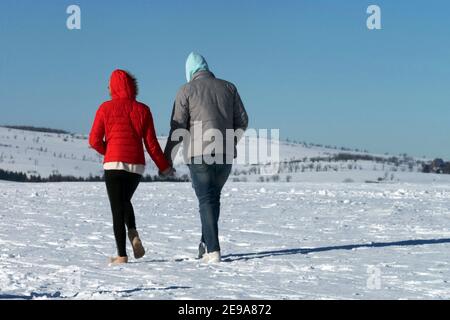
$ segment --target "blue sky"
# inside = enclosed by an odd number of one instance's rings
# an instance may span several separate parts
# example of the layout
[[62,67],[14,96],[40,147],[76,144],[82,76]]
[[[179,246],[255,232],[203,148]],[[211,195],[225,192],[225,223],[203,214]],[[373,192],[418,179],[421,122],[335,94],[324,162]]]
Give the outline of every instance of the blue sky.
[[[67,129],[76,132],[88,133],[98,104],[108,99],[107,85],[110,72],[116,68],[127,68],[138,77],[141,92],[139,99],[152,107],[158,134],[167,133],[173,100],[177,90],[185,82],[184,63],[189,52],[197,51],[203,54],[218,77],[232,81],[237,85],[248,110],[253,128],[280,128],[282,136],[303,141],[367,149],[373,152],[407,153],[415,155],[450,157],[450,1],[364,0],[230,1],[42,1],[2,0],[0,4],[0,92],[1,124],[27,124]],[[66,7],[71,4],[80,5],[82,12],[82,31],[69,31],[66,27]],[[366,9],[370,3],[381,6],[383,30],[369,31],[366,27]]]

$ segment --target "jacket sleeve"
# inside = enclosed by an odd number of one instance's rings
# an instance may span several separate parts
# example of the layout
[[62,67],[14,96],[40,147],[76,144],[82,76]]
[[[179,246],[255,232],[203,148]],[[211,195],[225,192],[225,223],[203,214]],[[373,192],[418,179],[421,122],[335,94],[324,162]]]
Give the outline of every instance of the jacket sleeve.
[[104,115],[102,105],[96,112],[95,118],[89,135],[89,143],[92,148],[96,150],[99,154],[105,155],[106,151],[105,132],[105,128]]
[[148,153],[160,171],[164,171],[171,166],[165,158],[156,136],[153,119],[152,115],[149,108],[146,108],[144,119],[144,144]]
[[176,140],[173,134],[178,129],[188,129],[189,125],[190,118],[189,113],[189,106],[188,99],[184,91],[184,87],[178,92],[175,100],[171,117],[170,131],[164,152],[165,157],[171,165],[173,163],[172,154],[176,154],[182,140]]
[[248,115],[246,111],[240,96],[237,90],[238,89],[235,90],[234,101],[233,113],[234,125],[234,130],[236,130],[240,129],[244,131],[248,128]]

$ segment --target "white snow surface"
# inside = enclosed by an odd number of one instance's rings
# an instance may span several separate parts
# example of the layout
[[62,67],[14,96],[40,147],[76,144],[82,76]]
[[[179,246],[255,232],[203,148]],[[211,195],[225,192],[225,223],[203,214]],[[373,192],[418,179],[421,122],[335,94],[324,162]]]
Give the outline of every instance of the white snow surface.
[[189,183],[149,183],[140,185],[133,200],[138,227],[147,253],[144,258],[122,266],[108,267],[107,258],[115,253],[111,214],[104,183],[74,183],[20,184],[0,181],[0,298],[9,299],[309,299],[450,299],[450,185],[446,183],[390,184],[338,183],[238,183],[228,182],[223,192],[220,232],[223,262],[215,265],[204,265],[195,259],[200,235],[200,223],[196,198]]

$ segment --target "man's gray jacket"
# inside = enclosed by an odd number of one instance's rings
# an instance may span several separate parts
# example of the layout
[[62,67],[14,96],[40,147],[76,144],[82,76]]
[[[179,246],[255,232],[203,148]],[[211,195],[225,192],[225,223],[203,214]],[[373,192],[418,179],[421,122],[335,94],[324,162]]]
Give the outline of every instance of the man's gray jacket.
[[189,137],[184,137],[185,156],[188,160],[194,157],[216,155],[224,155],[231,159],[237,156],[236,143],[248,126],[248,116],[236,87],[232,83],[218,79],[210,71],[199,71],[194,75],[192,80],[180,88],[175,100],[171,118],[171,129],[164,153],[168,160],[172,161],[173,151],[180,141],[179,131],[189,132]]

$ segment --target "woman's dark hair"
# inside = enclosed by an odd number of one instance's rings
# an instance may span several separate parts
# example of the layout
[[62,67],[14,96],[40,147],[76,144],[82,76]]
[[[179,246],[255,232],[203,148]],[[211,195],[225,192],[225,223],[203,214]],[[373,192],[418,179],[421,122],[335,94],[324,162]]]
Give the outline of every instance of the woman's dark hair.
[[134,86],[135,95],[137,96],[139,92],[138,82],[136,78],[132,73],[127,70],[126,71],[127,73],[130,78],[131,79]]

